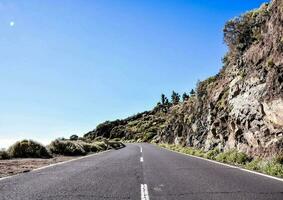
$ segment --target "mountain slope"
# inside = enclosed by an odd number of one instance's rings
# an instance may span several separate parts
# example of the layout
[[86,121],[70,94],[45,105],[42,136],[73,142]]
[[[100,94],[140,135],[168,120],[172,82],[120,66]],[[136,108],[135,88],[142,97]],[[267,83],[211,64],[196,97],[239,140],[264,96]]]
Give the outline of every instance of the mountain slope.
[[196,89],[197,93],[186,101],[176,105],[158,104],[153,110],[136,115],[123,120],[102,123],[94,130],[88,133],[84,137],[90,139],[98,137],[133,139],[141,141],[149,141],[175,143],[209,150],[217,147],[222,150],[237,149],[250,155],[267,157],[283,150],[283,24],[283,0],[274,0],[269,4],[264,4],[257,10],[251,11],[226,23],[224,30],[224,39],[230,49],[223,61],[223,67],[219,74],[199,83]]

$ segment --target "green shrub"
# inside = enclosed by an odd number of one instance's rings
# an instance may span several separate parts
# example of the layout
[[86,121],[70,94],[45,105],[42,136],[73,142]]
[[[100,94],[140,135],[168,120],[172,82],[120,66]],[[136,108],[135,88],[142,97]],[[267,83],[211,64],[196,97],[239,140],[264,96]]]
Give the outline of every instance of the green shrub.
[[158,145],[161,147],[164,148],[168,147],[167,146],[167,145],[163,143],[162,143]]
[[82,146],[82,147],[86,153],[93,152],[97,152],[103,150],[102,148],[95,143],[88,143],[80,141],[75,144],[79,145]]
[[229,157],[228,156],[230,162],[233,163],[240,164],[244,164],[249,161],[249,160],[248,156],[245,153],[241,152],[233,151],[232,152]]
[[209,150],[211,151],[206,152],[200,149],[189,147],[183,147],[179,145],[172,145],[164,144],[160,144],[160,146],[166,148],[183,153],[191,155],[196,155],[194,156],[202,157],[219,161],[220,162],[228,163],[233,164],[238,164],[242,165],[248,162],[249,161],[249,157],[244,153],[236,151],[237,150],[231,150],[226,152],[222,152],[222,154],[219,149]]
[[153,137],[157,135],[156,133],[152,132],[147,132],[145,135],[144,133],[143,142],[148,142],[153,139]]
[[194,155],[194,149],[190,148],[187,148],[182,151],[186,154]]
[[59,155],[71,156],[86,155],[87,152],[84,150],[83,146],[77,143],[70,141],[54,140],[56,141],[52,141],[50,145],[48,147],[51,153]]
[[5,159],[9,159],[10,157],[8,153],[4,150],[0,150],[0,160]]
[[249,159],[249,158],[245,153],[236,151],[237,150],[229,150],[231,151],[223,152],[221,153],[216,156],[215,159],[216,160],[220,162],[222,162],[232,164],[236,164],[243,165],[250,160]]
[[273,162],[275,161],[269,161],[271,162],[267,162],[262,168],[262,171],[267,174],[274,176],[283,177],[283,165],[279,163]]
[[219,153],[220,155],[220,150],[218,149],[215,149],[211,150],[207,152],[206,151],[205,157],[209,159],[215,160],[216,157]]
[[24,140],[17,142],[10,147],[9,146],[7,153],[8,151],[9,156],[13,158],[50,158],[51,156],[50,154],[44,146],[34,141],[30,140]]
[[108,149],[107,148],[107,144],[106,146],[105,142],[95,142],[95,146],[96,144],[97,146],[98,147],[100,151]]
[[208,85],[216,81],[217,77],[218,76],[212,76],[208,78],[205,80],[205,81],[207,85]]
[[249,161],[249,159],[248,157],[245,153],[236,151],[237,150],[229,150],[229,151],[218,154],[215,158],[217,161],[232,164],[237,164],[242,165]]
[[205,152],[203,150],[199,149],[194,149],[192,155],[194,155],[200,157],[205,157]]
[[[107,145],[104,141],[98,142],[92,142],[88,143],[81,141],[76,141],[75,144],[78,145],[82,146],[82,147],[87,153],[92,152],[94,152],[103,151],[107,149]],[[116,145],[119,146],[121,146],[122,143],[121,142],[113,141],[109,141],[108,143],[110,147],[112,147]]]
[[283,152],[279,153],[279,154],[275,156],[274,161],[274,162],[278,163],[283,164]]
[[250,170],[253,170],[261,172],[274,176],[283,177],[283,164],[280,162],[283,160],[278,160],[277,161],[278,157],[275,157],[275,159],[267,161],[265,161],[261,159],[255,159],[248,163],[247,163],[245,167]]
[[250,170],[260,171],[261,170],[261,166],[262,160],[260,159],[254,159],[250,162],[246,163],[245,169],[246,168]]
[[161,145],[161,147],[170,149],[174,151],[180,152],[186,154],[193,155],[201,157],[205,157],[206,154],[205,153],[203,150],[190,147],[183,147],[179,145],[175,145],[163,144],[159,144],[160,147]]
[[227,156],[228,158],[227,153],[221,152],[223,153],[218,154],[215,158],[216,161],[221,162],[226,162],[227,160]]
[[268,18],[269,14],[267,7],[268,6],[264,6],[260,8],[260,9],[249,12],[242,15],[241,16],[228,21],[225,25],[224,30],[224,39],[225,43],[229,46],[231,50],[236,50],[242,53],[244,51],[248,48],[249,48],[251,44],[259,39],[260,39],[260,37],[259,33],[262,26]]
[[220,150],[218,149],[211,150],[207,152],[202,151],[202,150],[190,147],[183,147],[179,145],[167,144],[159,144],[159,146],[165,148],[191,155],[193,155],[210,159],[216,160],[223,163],[233,164],[240,165],[245,168],[251,170],[253,170],[268,174],[274,176],[283,177],[283,153],[280,153],[271,160],[268,161],[258,158],[251,160],[245,153],[239,152],[235,149],[224,152],[220,152]]

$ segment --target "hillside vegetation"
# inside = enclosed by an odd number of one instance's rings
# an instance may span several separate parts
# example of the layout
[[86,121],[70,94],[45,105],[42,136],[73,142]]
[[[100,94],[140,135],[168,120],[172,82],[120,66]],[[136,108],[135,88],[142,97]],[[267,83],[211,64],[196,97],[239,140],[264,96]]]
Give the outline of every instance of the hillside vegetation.
[[205,152],[217,149],[218,152],[236,150],[252,157],[270,157],[280,153],[283,149],[283,34],[283,0],[274,0],[270,3],[262,5],[259,9],[248,12],[227,22],[224,28],[224,40],[230,49],[223,59],[223,66],[218,74],[198,83],[196,89],[189,94],[184,93],[181,102],[180,95],[173,91],[171,101],[162,94],[160,102],[150,111],[143,112],[122,120],[107,121],[99,125],[93,130],[84,135],[84,140],[93,140],[99,137],[112,138],[120,138],[124,140],[131,141],[165,143],[173,144],[200,149]]
[[159,144],[159,146],[165,148],[185,154],[196,156],[212,160],[233,165],[239,166],[246,169],[256,171],[270,175],[279,177],[283,178],[283,154],[277,155],[273,158],[268,160],[259,158],[253,158],[242,152],[240,152],[235,149],[231,149],[224,152],[219,151],[217,148],[209,151],[205,151],[191,147],[184,147],[179,145],[171,144]]

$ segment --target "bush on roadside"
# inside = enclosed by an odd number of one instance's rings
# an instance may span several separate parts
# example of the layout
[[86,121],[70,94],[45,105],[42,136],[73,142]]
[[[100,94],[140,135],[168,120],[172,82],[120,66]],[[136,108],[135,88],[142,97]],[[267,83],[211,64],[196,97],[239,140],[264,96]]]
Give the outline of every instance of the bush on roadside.
[[[98,142],[86,142],[79,140],[75,141],[65,140],[64,141],[60,140],[56,140],[52,142],[51,143],[48,147],[51,153],[59,155],[72,156],[76,156],[85,155],[88,153],[93,152],[93,153],[106,150],[108,148],[107,147],[106,143],[102,141]],[[111,145],[114,146],[117,144],[121,144],[121,142],[113,142],[109,142],[109,146],[111,147]]]
[[281,153],[277,154],[272,160],[265,160],[258,158],[256,158],[252,159],[245,154],[234,149],[229,151],[223,152],[222,152],[218,149],[216,149],[205,152],[200,149],[198,149],[190,147],[183,147],[179,145],[177,145],[161,143],[159,146],[165,148],[191,155],[193,155],[210,159],[215,160],[219,162],[226,163],[234,165],[240,165],[245,168],[251,170],[257,171],[274,176],[283,177],[283,154]]
[[100,151],[108,149],[107,148],[107,144],[106,146],[105,142],[99,141],[101,142],[95,142],[95,146],[96,144],[97,146],[98,147]]
[[261,167],[261,171],[267,174],[274,176],[283,177],[283,165],[274,161],[270,161],[266,163]]
[[274,157],[274,162],[278,163],[283,164],[283,152],[282,152],[278,154]]
[[193,149],[193,154],[191,154],[197,156],[201,157],[205,157],[205,152],[203,150],[199,149]]
[[115,140],[108,141],[106,140],[98,142],[86,143],[87,142],[78,141],[78,144],[82,145],[86,152],[94,152],[107,150],[108,148],[119,149],[125,147],[125,146],[122,142]]
[[96,152],[103,151],[107,149],[107,144],[106,146],[105,142],[94,142],[88,143],[80,141],[79,140],[79,144],[83,146],[83,147],[86,152]]
[[212,149],[214,150],[207,151],[205,155],[205,159],[206,158],[210,159],[215,160],[217,155],[220,154],[220,150],[218,149]]
[[86,155],[87,152],[85,150],[82,145],[79,144],[71,141],[53,140],[48,147],[51,153],[53,154],[69,156],[73,156]]
[[152,132],[148,132],[144,134],[142,140],[144,142],[148,142],[153,139],[153,137],[157,135],[156,133]]
[[48,158],[52,157],[45,147],[39,143],[36,142],[32,140],[23,140],[17,142],[8,148],[7,152],[11,158]]
[[193,155],[201,157],[205,157],[206,153],[203,150],[190,147],[183,147],[179,145],[162,144],[158,145],[161,146],[161,147],[171,149],[171,150],[180,152],[186,154]]
[[232,164],[236,164],[243,165],[249,161],[249,157],[244,153],[243,152],[239,152],[236,150],[229,150],[229,151],[218,154],[215,158],[217,161]]
[[262,160],[258,158],[257,158],[255,159],[254,159],[250,162],[247,163],[245,167],[247,169],[256,171],[260,171],[261,169]]
[[100,148],[98,146],[91,143],[81,142],[80,142],[75,145],[80,145],[86,153],[92,152],[96,152],[100,151]]
[[0,160],[9,159],[10,157],[8,153],[4,150],[0,150]]
[[270,160],[268,161],[257,158],[246,164],[245,168],[250,169],[248,170],[253,170],[261,172],[274,176],[283,177],[283,165],[280,160],[279,162],[277,159],[277,157],[274,158],[276,159]]

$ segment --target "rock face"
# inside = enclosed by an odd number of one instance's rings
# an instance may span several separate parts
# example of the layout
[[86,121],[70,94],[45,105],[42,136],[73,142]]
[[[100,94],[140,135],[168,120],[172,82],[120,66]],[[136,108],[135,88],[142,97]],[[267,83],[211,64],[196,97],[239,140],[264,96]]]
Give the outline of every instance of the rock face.
[[99,136],[116,137],[146,141],[153,140],[157,142],[164,142],[175,143],[209,150],[215,148],[226,150],[234,148],[254,156],[268,157],[283,150],[283,0],[275,0],[268,4],[264,4],[260,9],[249,12],[240,17],[228,22],[224,30],[224,36],[230,50],[223,60],[224,66],[219,74],[199,83],[197,87],[197,94],[186,101],[173,106],[158,105],[152,111],[139,114],[127,119],[113,122],[107,122],[97,127],[94,131],[88,133],[84,136],[90,138]]

